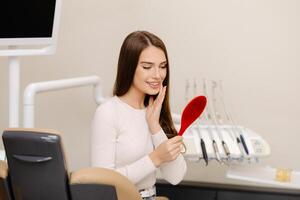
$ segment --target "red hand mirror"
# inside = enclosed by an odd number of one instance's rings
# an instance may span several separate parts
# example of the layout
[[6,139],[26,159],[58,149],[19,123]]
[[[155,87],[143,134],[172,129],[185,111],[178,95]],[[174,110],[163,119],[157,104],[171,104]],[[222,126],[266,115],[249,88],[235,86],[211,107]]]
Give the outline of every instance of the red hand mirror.
[[181,120],[181,126],[178,135],[182,136],[185,130],[199,117],[204,110],[207,102],[207,100],[205,96],[198,96],[196,97],[190,101],[184,109],[182,113]]

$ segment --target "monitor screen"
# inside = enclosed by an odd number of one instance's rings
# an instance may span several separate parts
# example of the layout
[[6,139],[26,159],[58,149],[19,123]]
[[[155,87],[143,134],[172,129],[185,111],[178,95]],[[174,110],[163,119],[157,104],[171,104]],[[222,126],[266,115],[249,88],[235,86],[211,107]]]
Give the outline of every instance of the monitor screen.
[[0,39],[25,38],[52,38],[55,10],[56,0],[0,0]]

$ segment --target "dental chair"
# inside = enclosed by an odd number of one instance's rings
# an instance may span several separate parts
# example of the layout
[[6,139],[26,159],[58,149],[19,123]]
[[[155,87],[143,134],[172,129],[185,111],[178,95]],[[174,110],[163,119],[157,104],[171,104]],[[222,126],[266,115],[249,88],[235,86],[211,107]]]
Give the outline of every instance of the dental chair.
[[[102,168],[86,168],[70,173],[67,169],[67,165],[63,149],[61,136],[57,131],[42,129],[9,129],[4,131],[3,136],[2,135],[8,163],[8,168],[6,163],[2,163],[3,166],[0,171],[0,195],[2,195],[2,189],[4,197],[0,199],[17,200],[141,200],[138,190],[126,177],[113,170]],[[169,200],[164,197],[157,197],[156,200]]]

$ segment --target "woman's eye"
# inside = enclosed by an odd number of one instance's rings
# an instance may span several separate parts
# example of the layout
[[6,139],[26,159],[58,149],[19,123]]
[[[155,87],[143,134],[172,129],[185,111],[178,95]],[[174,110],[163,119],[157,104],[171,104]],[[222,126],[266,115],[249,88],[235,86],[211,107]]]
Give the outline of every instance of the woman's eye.
[[166,65],[162,65],[162,66],[159,67],[163,69],[167,68],[167,66]]
[[142,66],[144,70],[145,69],[150,69],[152,67],[150,66]]

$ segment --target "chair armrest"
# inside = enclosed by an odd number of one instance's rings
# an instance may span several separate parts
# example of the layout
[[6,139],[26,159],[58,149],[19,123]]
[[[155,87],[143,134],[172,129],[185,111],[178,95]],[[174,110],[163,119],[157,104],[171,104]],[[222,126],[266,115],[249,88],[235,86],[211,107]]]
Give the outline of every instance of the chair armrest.
[[7,178],[8,174],[8,166],[6,162],[2,161],[0,161],[0,178],[5,179]]
[[170,200],[166,197],[165,197],[157,196],[159,197],[155,197],[155,200]]
[[12,200],[12,192],[10,183],[8,175],[8,164],[4,161],[1,160],[0,163],[0,199],[3,200]]
[[94,167],[96,168],[87,168],[79,170],[75,172],[71,173],[70,181],[70,185],[81,184],[95,184],[110,185],[115,187],[116,189],[118,200],[141,200],[141,198],[137,189],[133,183],[128,180],[128,178],[113,170],[102,168],[98,168]]

